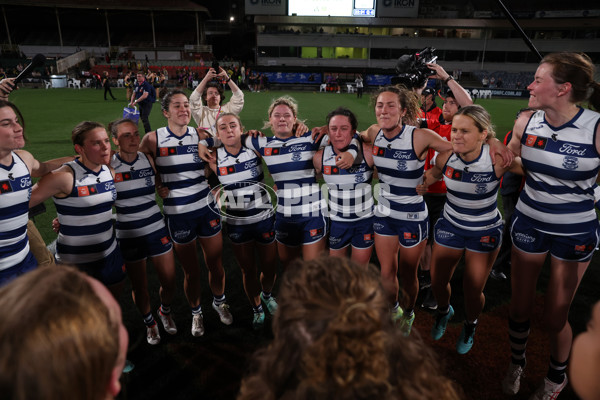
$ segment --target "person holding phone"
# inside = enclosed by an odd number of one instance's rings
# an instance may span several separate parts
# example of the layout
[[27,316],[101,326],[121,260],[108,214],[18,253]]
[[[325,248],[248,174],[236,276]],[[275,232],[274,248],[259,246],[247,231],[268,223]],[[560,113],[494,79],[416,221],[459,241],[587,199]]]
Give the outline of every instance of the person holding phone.
[[[238,115],[242,111],[244,104],[244,95],[242,91],[231,78],[224,69],[220,67],[218,62],[214,62],[211,68],[210,67],[202,80],[190,96],[189,100],[192,116],[198,127],[208,132],[211,136],[215,136],[216,132],[216,121],[221,113],[231,113]],[[226,83],[230,88],[232,92],[232,97],[230,101],[224,104],[226,97],[221,83]]]

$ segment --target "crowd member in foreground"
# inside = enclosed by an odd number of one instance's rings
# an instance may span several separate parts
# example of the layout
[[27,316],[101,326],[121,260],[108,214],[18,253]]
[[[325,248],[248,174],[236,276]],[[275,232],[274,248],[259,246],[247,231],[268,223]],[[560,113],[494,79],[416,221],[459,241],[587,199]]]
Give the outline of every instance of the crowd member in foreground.
[[97,122],[83,121],[73,129],[71,138],[79,158],[66,164],[46,175],[33,187],[29,206],[34,206],[51,197],[56,207],[60,228],[57,240],[56,253],[57,262],[65,264],[74,264],[81,270],[105,284],[118,300],[125,278],[124,263],[117,244],[113,227],[112,210],[116,197],[112,171],[109,167],[111,154],[111,144],[104,126]]
[[[270,197],[270,192],[265,185],[261,159],[257,153],[242,145],[242,122],[236,114],[224,113],[217,118],[217,137],[223,144],[217,150],[216,158],[211,159],[210,167],[217,176],[221,184],[220,200],[225,207],[227,234],[231,241],[236,259],[242,271],[244,290],[253,308],[253,329],[261,329],[264,324],[265,316],[261,303],[261,299],[271,315],[276,314],[277,302],[272,294],[277,268],[277,249],[274,230],[274,212]],[[258,252],[261,267],[260,282],[254,254],[255,247]]]
[[[431,332],[433,339],[438,340],[443,336],[449,319],[454,315],[454,310],[449,302],[451,293],[450,280],[464,252],[465,258],[465,268],[463,278],[463,285],[466,319],[456,347],[459,354],[466,354],[473,345],[477,320],[485,303],[484,287],[502,241],[502,217],[497,207],[497,195],[500,178],[506,170],[498,163],[493,165],[486,140],[495,136],[489,113],[479,104],[462,108],[453,117],[451,136],[452,150],[438,155],[434,166],[426,172],[424,187],[443,177],[446,184],[448,197],[441,215],[434,228],[435,243],[432,254],[432,288],[438,305],[435,322]],[[513,162],[515,170],[521,172],[517,162]]]
[[70,267],[61,265],[48,268],[41,268],[22,276],[0,289],[0,342],[0,392],[3,398],[18,400],[39,399],[53,400],[74,399],[102,400],[115,398],[120,391],[121,385],[119,379],[124,366],[128,339],[127,331],[122,323],[121,310],[117,302],[100,282]]
[[361,143],[358,154],[352,166],[348,168],[339,168],[336,164],[337,156],[347,150],[356,132],[358,124],[356,117],[349,109],[341,107],[327,114],[327,127],[329,134],[330,144],[317,152],[313,158],[313,163],[317,174],[322,174],[328,190],[328,199],[330,223],[329,246],[329,254],[333,256],[346,257],[350,248],[350,256],[352,260],[361,265],[368,265],[370,260],[374,241],[373,222],[373,214],[374,203],[371,184],[373,172],[372,146]]
[[600,165],[600,113],[579,107],[579,103],[588,100],[593,108],[600,109],[600,84],[594,81],[594,67],[589,57],[581,53],[553,53],[544,57],[537,69],[534,80],[527,88],[530,92],[529,107],[539,110],[530,117],[523,115],[516,121],[508,148],[521,157],[526,174],[526,181],[513,215],[511,231],[513,241],[511,278],[512,296],[510,308],[509,329],[511,349],[511,363],[501,387],[506,394],[517,394],[526,364],[525,352],[535,300],[538,277],[547,257],[550,252],[550,272],[542,316],[544,327],[550,337],[550,365],[543,383],[530,399],[555,399],[567,383],[566,369],[572,342],[572,330],[568,321],[569,307],[598,243],[599,226],[594,207],[594,189]]
[[[242,111],[244,104],[244,94],[223,68],[219,67],[219,72],[213,68],[209,68],[205,76],[190,96],[190,106],[193,118],[199,128],[209,132],[212,137],[216,134],[216,121],[221,113],[232,113],[238,115]],[[223,105],[226,98],[223,90],[223,86],[218,82],[218,78],[222,80],[230,87],[232,94],[231,100]]]
[[115,206],[117,214],[116,229],[117,240],[125,262],[126,270],[132,285],[132,296],[147,328],[147,343],[154,345],[159,343],[161,339],[158,328],[151,311],[146,270],[147,259],[151,258],[157,273],[160,284],[159,294],[161,301],[161,305],[157,312],[166,332],[175,335],[177,329],[170,312],[170,308],[175,292],[175,265],[171,242],[161,213],[155,199],[155,168],[153,160],[138,150],[140,140],[137,124],[127,119],[120,119],[108,125],[113,141],[118,147],[118,151],[112,156],[111,165],[114,170],[117,195]]
[[573,342],[572,355],[569,365],[569,375],[571,383],[576,393],[580,396],[582,400],[600,400],[600,302],[597,302],[592,308],[590,320],[587,327],[587,330],[576,337]]
[[167,120],[167,126],[144,136],[139,150],[149,155],[154,161],[163,185],[169,189],[168,196],[164,199],[163,208],[169,233],[174,244],[175,252],[184,271],[184,290],[188,301],[192,309],[192,336],[200,336],[204,335],[204,321],[201,306],[201,291],[200,270],[196,242],[200,243],[208,271],[209,283],[213,296],[212,308],[217,312],[222,323],[230,325],[233,321],[225,296],[225,275],[222,264],[222,241],[220,216],[215,204],[205,177],[205,165],[198,155],[198,144],[199,138],[196,129],[188,125],[191,119],[190,105],[186,94],[180,90],[169,91],[163,98],[161,105],[163,114]]
[[274,339],[266,348],[258,351],[254,357],[247,376],[243,379],[238,399],[338,399],[342,400],[373,399],[460,399],[459,394],[453,382],[442,375],[434,354],[419,338],[406,336],[394,325],[389,317],[387,295],[382,289],[379,275],[373,266],[366,268],[346,258],[329,257],[308,261],[300,261],[283,276],[279,299],[279,311],[275,316],[273,324]]

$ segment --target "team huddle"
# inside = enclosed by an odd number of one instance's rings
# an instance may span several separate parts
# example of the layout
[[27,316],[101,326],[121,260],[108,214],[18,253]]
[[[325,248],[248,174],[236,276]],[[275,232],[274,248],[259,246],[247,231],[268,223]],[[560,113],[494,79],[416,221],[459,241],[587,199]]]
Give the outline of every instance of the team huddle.
[[[131,281],[134,300],[147,328],[147,343],[159,344],[160,332],[151,309],[145,267],[149,257],[158,273],[161,305],[156,313],[168,335],[178,333],[170,308],[175,292],[175,255],[184,271],[184,291],[192,312],[192,336],[204,335],[197,242],[201,245],[213,298],[212,307],[226,326],[234,321],[226,300],[222,232],[226,232],[243,275],[244,291],[253,309],[253,328],[262,328],[266,313],[275,314],[278,308],[273,292],[279,259],[284,272],[295,259],[313,260],[326,252],[335,257],[348,257],[365,267],[370,263],[374,246],[392,318],[406,335],[410,334],[419,287],[417,272],[424,253],[430,252],[432,290],[438,305],[431,336],[439,341],[454,314],[449,283],[461,257],[465,257],[464,289],[466,318],[456,348],[461,355],[471,351],[479,318],[485,303],[483,289],[501,246],[504,223],[510,224],[512,242],[512,298],[509,323],[511,362],[502,386],[506,394],[517,394],[526,363],[525,352],[538,275],[549,252],[552,266],[543,319],[553,342],[549,373],[533,398],[542,400],[564,388],[573,333],[567,320],[569,305],[598,243],[599,228],[595,210],[596,178],[600,169],[600,114],[578,105],[589,98],[594,109],[600,109],[600,87],[593,79],[593,65],[584,54],[562,53],[544,57],[530,86],[529,110],[517,118],[511,140],[506,147],[496,139],[490,115],[483,107],[466,102],[461,88],[440,66],[431,66],[452,91],[445,101],[459,103],[450,117],[421,108],[419,92],[396,86],[382,87],[373,95],[376,124],[359,133],[357,117],[347,108],[340,107],[328,113],[326,126],[310,130],[299,121],[297,103],[286,95],[273,101],[267,112],[270,138],[245,129],[236,109],[222,110],[218,89],[203,80],[195,97],[202,91],[210,126],[189,126],[194,112],[186,93],[175,89],[163,95],[160,108],[168,124],[139,138],[137,125],[128,119],[115,120],[106,128],[100,123],[85,121],[73,128],[72,140],[77,156],[40,163],[23,149],[21,114],[12,103],[0,101],[0,211],[5,222],[0,229],[0,285],[36,267],[26,236],[27,209],[52,197],[58,211],[56,261],[74,265],[104,284],[117,297],[128,274]],[[523,190],[511,221],[503,221],[496,202],[500,180],[506,171],[526,176]],[[445,203],[433,214],[423,196],[440,181],[445,182]],[[264,183],[263,161],[273,180],[273,188]],[[443,136],[428,128],[440,125],[448,126]],[[155,200],[155,190],[163,200],[162,213]],[[242,91],[232,86],[238,101]],[[30,177],[42,176],[34,186]],[[210,80],[221,73],[211,70]],[[205,92],[217,97],[209,102]],[[254,263],[256,250],[261,263]]]

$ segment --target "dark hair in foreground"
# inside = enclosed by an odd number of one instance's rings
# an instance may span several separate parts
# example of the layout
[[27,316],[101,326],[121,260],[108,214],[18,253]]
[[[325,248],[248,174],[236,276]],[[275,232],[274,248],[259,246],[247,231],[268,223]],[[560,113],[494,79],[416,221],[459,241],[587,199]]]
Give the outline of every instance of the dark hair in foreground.
[[356,116],[352,111],[345,107],[338,107],[338,108],[332,111],[327,115],[326,120],[327,125],[329,125],[331,119],[335,116],[346,116],[348,119],[350,123],[353,130],[353,131],[357,131],[358,124]]
[[164,111],[168,111],[174,95],[181,94],[188,98],[188,95],[182,90],[178,89],[174,89],[166,92],[162,92],[160,96],[161,100],[161,110]]
[[380,283],[380,276],[372,265],[367,270],[348,259],[329,257],[309,261],[298,261],[289,268],[284,275],[278,300],[279,306],[273,322],[274,340],[265,348],[256,353],[249,375],[243,379],[238,399],[329,399],[344,400],[367,399],[460,399],[459,395],[453,383],[442,375],[433,353],[415,334],[405,337],[400,329],[393,325],[386,298]]
[[137,127],[137,125],[135,122],[128,118],[122,118],[117,120],[113,121],[108,124],[108,130],[111,136],[115,138],[118,138],[118,129],[121,125],[126,123],[130,123]]
[[0,397],[15,400],[25,400],[44,399],[49,400],[78,399],[99,400],[105,398],[109,381],[119,353],[119,328],[107,308],[98,296],[84,274],[72,268],[58,265],[50,268],[39,268],[22,276],[0,289],[0,353]]
[[73,128],[72,133],[72,141],[73,145],[78,145],[83,146],[85,139],[86,134],[94,129],[99,128],[104,128],[104,125],[98,122],[90,121],[82,121]]

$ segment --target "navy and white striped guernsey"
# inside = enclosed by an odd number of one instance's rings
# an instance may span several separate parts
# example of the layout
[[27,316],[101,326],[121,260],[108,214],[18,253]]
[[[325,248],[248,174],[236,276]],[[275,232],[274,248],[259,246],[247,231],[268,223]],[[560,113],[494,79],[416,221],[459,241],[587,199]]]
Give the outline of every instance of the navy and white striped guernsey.
[[111,254],[117,247],[113,226],[112,213],[112,207],[116,199],[116,192],[112,176],[107,166],[102,166],[99,172],[94,172],[76,160],[65,164],[73,170],[73,188],[68,197],[64,198],[53,197],[56,208],[60,225],[60,230],[57,241],[56,254],[57,261],[63,263],[82,264],[100,260]]
[[353,165],[347,169],[338,168],[335,163],[337,155],[334,151],[332,146],[329,145],[323,149],[322,160],[322,169],[323,177],[328,189],[329,199],[329,217],[333,220],[338,221],[349,222],[371,217],[373,214],[374,203],[371,184],[373,172],[372,168],[368,165],[361,151],[359,153]]
[[531,117],[521,138],[521,158],[527,174],[525,186],[521,193],[516,209],[523,215],[534,221],[537,229],[544,232],[561,235],[571,235],[593,231],[598,226],[597,217],[594,208],[594,188],[600,165],[599,155],[595,146],[595,133],[600,123],[600,113],[581,108],[572,120],[559,127],[552,127],[547,123],[544,111],[537,111]]
[[497,195],[500,179],[496,175],[489,151],[489,145],[483,144],[479,158],[467,163],[453,152],[442,171],[447,190],[447,198],[443,211],[443,216],[456,227],[467,230],[483,230],[493,228],[502,225],[502,218],[497,206]]
[[168,197],[163,202],[163,210],[166,215],[200,214],[207,205],[214,205],[214,200],[210,195],[210,190],[206,180],[204,170],[205,164],[198,154],[198,136],[194,127],[187,127],[187,133],[180,137],[175,135],[166,127],[156,130],[157,144],[155,164],[163,184],[170,190]]
[[137,157],[133,162],[129,163],[121,159],[118,154],[114,154],[111,161],[111,165],[115,172],[114,182],[117,192],[117,198],[115,204],[117,214],[116,225],[116,236],[120,239],[141,237],[157,231],[165,226],[163,218],[155,199],[155,173],[145,153],[138,152]]
[[231,154],[223,147],[217,148],[217,176],[225,191],[222,203],[227,209],[226,223],[234,225],[244,225],[256,223],[274,216],[273,208],[269,194],[262,184],[264,180],[261,160],[254,151],[242,146],[239,154]]
[[320,216],[327,206],[325,201],[322,197],[319,185],[316,180],[312,158],[320,146],[321,141],[313,142],[310,131],[299,137],[291,137],[284,139],[269,137],[246,138],[245,145],[250,149],[259,152],[267,165],[270,173],[274,180],[277,187],[278,202],[277,207],[277,213],[287,217],[303,217]]
[[393,218],[399,220],[424,221],[427,217],[428,213],[423,197],[417,194],[416,186],[422,183],[425,160],[419,160],[414,150],[413,138],[415,127],[403,125],[402,129],[393,139],[387,139],[381,129],[377,134],[373,146],[373,159],[378,171],[379,182],[378,203],[375,212],[377,216]]
[[19,264],[26,258],[30,251],[27,230],[29,203],[32,187],[30,172],[27,166],[16,153],[11,152],[12,162],[10,166],[0,165],[0,215],[2,219],[0,226],[0,270],[4,270]]

